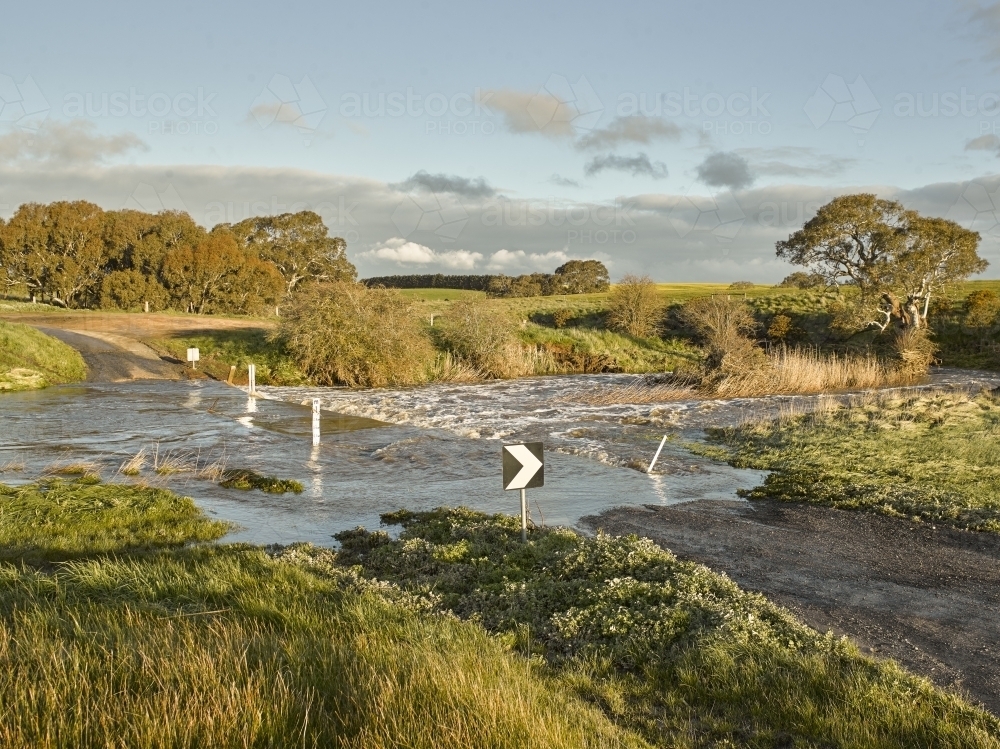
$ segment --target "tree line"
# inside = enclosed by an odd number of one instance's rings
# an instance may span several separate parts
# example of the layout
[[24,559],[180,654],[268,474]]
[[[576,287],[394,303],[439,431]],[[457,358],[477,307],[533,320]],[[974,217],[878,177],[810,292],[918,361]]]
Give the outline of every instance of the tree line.
[[87,201],[60,201],[47,204],[23,203],[8,221],[0,220],[0,284],[11,290],[23,290],[34,300],[72,309],[160,310],[171,309],[197,313],[257,314],[274,307],[305,284],[356,279],[355,267],[347,260],[345,240],[330,236],[321,218],[311,211],[250,218],[235,224],[220,224],[206,231],[185,212],[169,211],[152,214],[126,209],[108,212]]
[[494,297],[524,297],[592,293],[607,291],[610,285],[609,272],[604,264],[596,260],[571,260],[555,269],[552,274],[538,273],[509,276],[503,274],[485,275],[459,275],[429,274],[399,275],[368,278],[361,281],[367,286],[405,289],[412,288],[440,288],[483,291]]

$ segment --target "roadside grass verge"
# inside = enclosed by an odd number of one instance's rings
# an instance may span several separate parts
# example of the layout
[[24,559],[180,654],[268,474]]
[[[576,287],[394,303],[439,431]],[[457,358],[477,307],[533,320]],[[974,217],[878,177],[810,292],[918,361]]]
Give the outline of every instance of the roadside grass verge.
[[970,530],[1000,532],[1000,403],[994,396],[939,392],[859,398],[853,403],[806,415],[792,415],[775,421],[751,422],[738,427],[710,431],[711,446],[696,449],[726,460],[732,465],[772,471],[763,485],[745,493],[747,497],[809,502],[845,509],[860,509]]
[[27,325],[0,321],[0,393],[42,388],[50,385],[80,381],[86,378],[86,366],[80,354],[68,345]]
[[263,385],[287,385],[291,386],[305,384],[308,378],[302,373],[280,340],[275,340],[270,329],[247,329],[210,331],[159,338],[146,341],[153,348],[164,352],[185,363],[187,348],[198,348],[201,355],[197,367],[218,380],[227,381],[232,364],[237,367],[233,384],[246,385],[248,381],[248,364],[255,363],[257,383]]
[[[244,545],[164,548],[216,537],[225,527],[207,520],[191,503],[167,492],[131,486],[58,484],[4,491],[0,542],[12,562],[0,562],[0,745],[13,748],[138,746],[151,747],[399,747],[456,749],[469,747],[642,748],[650,746],[548,676],[541,664],[523,658],[473,624],[429,614],[419,600],[386,593],[349,573],[318,575]],[[88,552],[85,558],[61,562],[67,550]]]
[[335,580],[347,566],[383,588],[385,595],[408,595],[432,610],[477,622],[513,650],[549,668],[553,680],[600,707],[615,723],[640,733],[653,745],[676,747],[825,747],[1000,746],[1000,720],[896,666],[895,662],[864,657],[848,640],[815,632],[760,595],[742,591],[725,576],[677,558],[645,538],[603,536],[587,538],[566,529],[531,529],[528,544],[521,543],[518,519],[457,508],[418,513],[402,511],[383,516],[383,522],[404,527],[398,539],[360,529],[339,534],[340,552],[305,545],[286,548],[278,557]]

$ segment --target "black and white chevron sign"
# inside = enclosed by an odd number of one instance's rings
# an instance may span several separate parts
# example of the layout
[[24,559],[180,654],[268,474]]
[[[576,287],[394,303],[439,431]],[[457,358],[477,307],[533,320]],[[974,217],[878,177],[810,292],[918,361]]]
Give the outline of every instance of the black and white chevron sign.
[[543,443],[539,442],[505,445],[502,452],[503,462],[503,490],[514,490],[540,487],[544,485],[544,466]]

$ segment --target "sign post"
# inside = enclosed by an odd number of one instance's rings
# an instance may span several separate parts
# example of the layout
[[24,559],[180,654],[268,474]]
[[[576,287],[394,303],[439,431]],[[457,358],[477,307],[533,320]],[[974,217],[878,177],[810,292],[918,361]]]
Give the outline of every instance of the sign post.
[[521,531],[522,541],[527,541],[527,508],[526,489],[544,486],[544,463],[543,442],[504,445],[502,451],[503,490],[520,490],[521,510]]
[[200,359],[200,352],[198,348],[187,348],[187,361],[191,363],[192,369],[196,369],[196,364]]
[[248,364],[248,389],[250,395],[256,395],[256,389],[255,364]]
[[312,398],[312,444],[317,447],[320,443],[320,420],[321,400],[318,398]]

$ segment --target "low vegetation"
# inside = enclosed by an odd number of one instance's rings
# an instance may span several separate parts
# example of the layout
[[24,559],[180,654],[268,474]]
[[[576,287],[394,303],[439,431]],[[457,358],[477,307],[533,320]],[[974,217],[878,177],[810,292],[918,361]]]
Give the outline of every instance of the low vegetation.
[[831,746],[858,747],[1000,747],[1000,721],[887,661],[868,659],[846,641],[814,632],[759,595],[743,592],[729,580],[637,538],[584,537],[563,529],[531,529],[528,544],[521,544],[517,519],[458,510],[394,514],[385,520],[405,526],[399,540],[361,530],[341,534],[341,551],[301,546],[266,551],[247,545],[205,544],[228,530],[178,495],[139,486],[52,480],[0,491],[0,744],[6,747],[202,746],[471,747]]
[[81,479],[50,478],[31,484],[14,487],[0,484],[0,560],[24,560],[31,563],[60,561],[99,554],[120,553],[156,547],[178,546],[193,541],[209,541],[221,537],[229,527],[225,523],[207,520],[190,499],[179,497],[163,489],[102,483],[86,470],[68,470],[64,475],[82,474]]
[[303,372],[316,384],[372,387],[415,384],[429,379],[435,352],[421,323],[412,312],[410,304],[394,290],[348,282],[312,287],[298,294],[282,319],[280,331],[286,346]]
[[776,421],[752,422],[739,427],[711,432],[717,455],[737,466],[771,470],[763,485],[746,494],[751,498],[766,498],[822,504],[844,509],[860,509],[970,530],[1000,532],[1000,403],[995,396],[937,392],[906,396],[858,397],[852,403],[804,415],[791,415]]
[[81,381],[86,377],[86,365],[78,352],[66,344],[31,327],[25,325],[0,321],[0,393],[41,388],[51,385]]
[[527,545],[520,542],[518,519],[454,508],[423,513],[397,512],[383,517],[383,522],[403,526],[399,539],[361,529],[340,534],[340,552],[306,546],[292,547],[278,557],[334,579],[353,567],[388,597],[479,624],[515,652],[544,665],[552,680],[601,708],[616,724],[639,733],[653,745],[674,747],[773,746],[901,747],[906,746],[998,746],[1000,721],[889,662],[864,657],[849,641],[813,631],[761,596],[742,591],[726,577],[676,557],[647,540],[634,537],[584,537],[565,529],[532,529]]
[[299,481],[290,479],[281,479],[277,477],[262,475],[251,469],[225,469],[221,473],[220,487],[231,488],[247,491],[255,489],[274,494],[294,493],[299,494],[304,491],[304,487]]
[[[524,746],[637,748],[649,745],[546,676],[542,669],[475,625],[429,614],[418,606],[394,600],[350,574],[323,575],[271,558],[256,547],[189,545],[220,536],[225,526],[206,519],[189,501],[163,491],[112,485],[69,484],[3,489],[1,533],[7,561],[0,563],[0,745],[14,749],[111,746],[196,747],[294,746],[451,748]],[[76,561],[51,565],[72,555]]]

